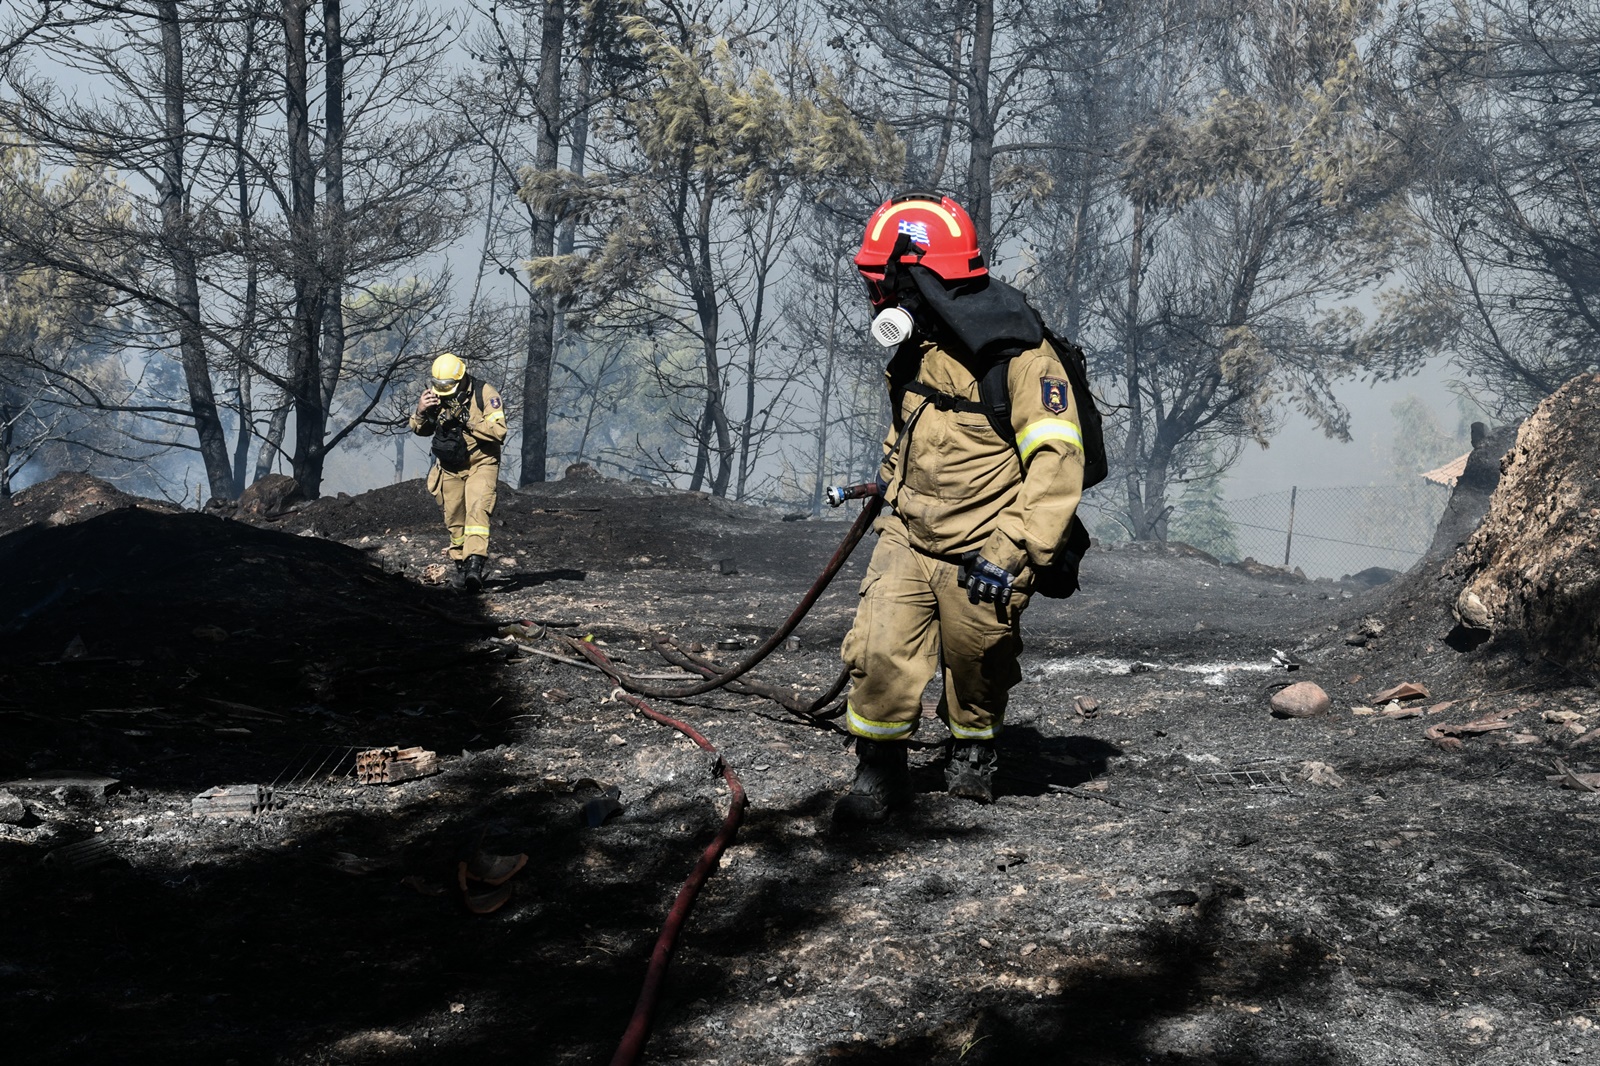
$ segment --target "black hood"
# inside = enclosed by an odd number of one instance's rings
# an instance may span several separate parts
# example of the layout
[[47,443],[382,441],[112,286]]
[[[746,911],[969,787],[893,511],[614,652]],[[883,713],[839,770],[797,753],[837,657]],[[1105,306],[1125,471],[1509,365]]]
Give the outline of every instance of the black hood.
[[958,353],[980,364],[987,363],[1005,353],[1029,350],[1038,347],[1044,339],[1044,325],[1039,315],[1016,288],[988,274],[970,279],[963,279],[948,286],[928,268],[914,265],[906,268],[916,285],[921,301],[920,311],[938,320],[965,351]]

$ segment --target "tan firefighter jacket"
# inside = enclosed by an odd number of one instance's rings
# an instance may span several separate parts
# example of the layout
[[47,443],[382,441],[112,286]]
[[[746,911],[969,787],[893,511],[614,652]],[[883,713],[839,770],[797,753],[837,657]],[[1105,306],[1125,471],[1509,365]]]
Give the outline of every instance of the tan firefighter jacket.
[[[502,445],[508,433],[505,408],[502,398],[494,386],[466,378],[451,396],[442,398],[439,406],[422,415],[412,412],[409,421],[410,430],[419,436],[432,437],[441,419],[466,411],[465,434],[470,466],[477,466],[480,462],[499,459]],[[481,405],[478,395],[481,388]]]
[[[1046,342],[1011,359],[1008,381],[1015,446],[1000,438],[984,414],[939,409],[933,401],[908,390],[902,396],[886,441],[880,475],[888,484],[886,500],[905,524],[912,544],[927,553],[949,557],[975,550],[991,562],[1019,575],[1026,563],[1037,569],[1053,561],[1082,494],[1084,460],[1078,415],[1068,377],[1053,348]],[[954,357],[931,341],[925,341],[916,380],[939,392],[975,402],[980,398],[980,382]]]

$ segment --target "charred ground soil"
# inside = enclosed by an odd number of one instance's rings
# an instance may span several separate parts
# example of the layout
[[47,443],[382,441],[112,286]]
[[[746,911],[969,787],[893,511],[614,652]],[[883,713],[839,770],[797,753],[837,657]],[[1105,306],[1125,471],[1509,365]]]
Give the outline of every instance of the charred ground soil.
[[[0,691],[0,843],[0,1041],[34,1063],[608,1062],[633,1008],[652,946],[676,890],[720,824],[729,799],[707,753],[613,697],[609,680],[579,665],[563,636],[591,636],[630,671],[673,673],[651,648],[658,635],[730,663],[787,617],[847,527],[641,486],[574,480],[501,496],[488,594],[470,599],[444,588],[437,513],[418,482],[314,503],[256,524],[145,504],[71,477],[29,489],[0,518],[0,612],[6,639]],[[1095,549],[1076,598],[1029,607],[1024,677],[1007,720],[998,802],[983,808],[941,794],[939,723],[926,720],[915,753],[916,809],[877,832],[836,833],[827,816],[854,763],[839,729],[727,691],[656,706],[708,736],[749,793],[745,824],[694,908],[671,969],[645,1060],[706,1063],[1556,1063],[1600,1058],[1600,878],[1595,869],[1596,795],[1548,781],[1558,760],[1576,775],[1597,769],[1593,680],[1506,640],[1459,652],[1437,563],[1378,590],[1221,567],[1195,552]],[[870,538],[796,632],[753,676],[809,695],[833,680]],[[529,855],[499,910],[475,915],[463,903],[458,863],[479,852]],[[388,745],[436,750],[440,772],[392,786],[361,786],[349,775],[355,750]],[[236,818],[193,814],[201,790],[248,783],[273,789],[269,809]],[[1327,715],[1278,719],[1266,705],[1276,687],[1315,681],[1333,698]],[[1429,695],[1395,702],[1372,698],[1407,681]]]

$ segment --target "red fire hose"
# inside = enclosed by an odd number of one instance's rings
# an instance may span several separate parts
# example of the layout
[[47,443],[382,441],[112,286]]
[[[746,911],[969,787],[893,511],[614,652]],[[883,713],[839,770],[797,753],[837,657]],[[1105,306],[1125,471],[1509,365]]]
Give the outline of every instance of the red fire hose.
[[[611,1066],[633,1066],[640,1057],[649,1034],[655,1008],[679,931],[687,920],[698,892],[737,832],[746,806],[746,796],[738,777],[722,759],[712,744],[688,724],[657,712],[640,698],[619,690],[618,695],[651,719],[673,727],[691,739],[701,748],[717,757],[716,771],[728,784],[732,799],[720,830],[680,888],[652,951],[650,963],[631,1019],[611,1061]],[[602,668],[612,665],[599,648],[588,642],[573,642],[589,659]]]
[[876,485],[867,485],[874,493],[866,498],[866,504],[819,576],[783,624],[746,658],[728,670],[693,685],[674,687],[656,685],[624,675],[611,663],[595,663],[627,691],[647,696],[675,699],[700,695],[725,686],[755,666],[783,642],[805,616],[832,580],[872,524],[881,507],[882,498],[876,494]]
[[[686,723],[657,712],[632,692],[620,690],[616,693],[648,718],[675,728],[716,758],[716,772],[728,783],[732,798],[721,828],[679,890],[652,951],[650,963],[632,1016],[612,1059],[611,1066],[633,1066],[641,1057],[677,937],[688,917],[698,893],[739,829],[747,801],[741,782],[707,739]],[[665,689],[649,686],[623,675],[596,645],[588,641],[569,640],[570,644],[624,688],[666,698],[680,698],[705,693],[724,686],[757,664],[790,634],[831,581],[873,521],[882,503],[873,484],[840,491],[853,493],[845,498],[868,497],[866,505],[815,583],[782,626],[741,663],[726,672],[690,687]]]

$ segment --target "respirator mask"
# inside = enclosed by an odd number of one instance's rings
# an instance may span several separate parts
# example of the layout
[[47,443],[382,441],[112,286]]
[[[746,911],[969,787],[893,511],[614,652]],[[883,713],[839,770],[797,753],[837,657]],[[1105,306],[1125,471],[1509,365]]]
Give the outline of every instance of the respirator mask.
[[870,324],[870,333],[874,341],[886,348],[895,348],[911,337],[915,330],[915,320],[912,314],[903,307],[886,307],[876,315]]

